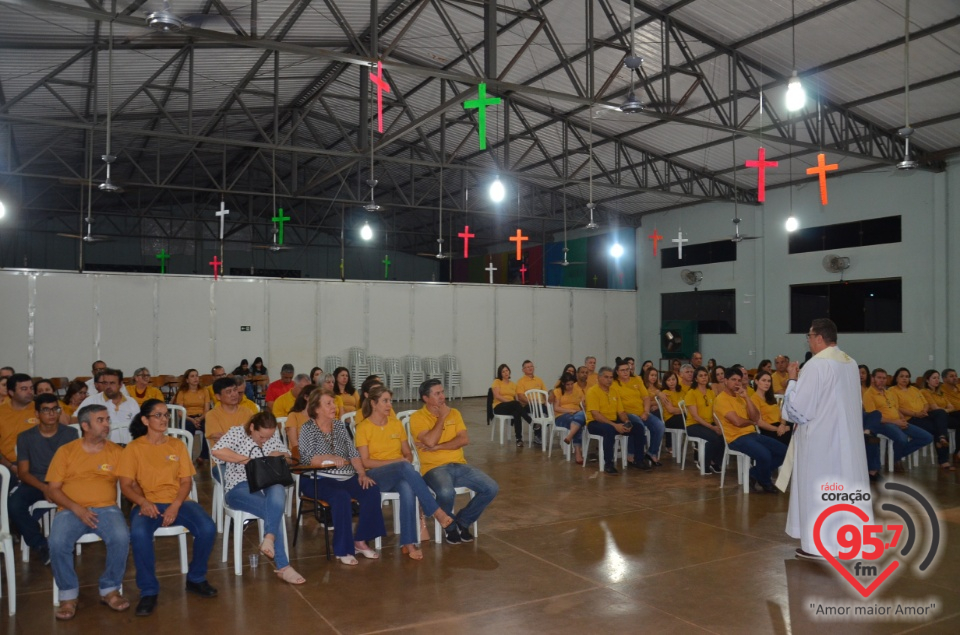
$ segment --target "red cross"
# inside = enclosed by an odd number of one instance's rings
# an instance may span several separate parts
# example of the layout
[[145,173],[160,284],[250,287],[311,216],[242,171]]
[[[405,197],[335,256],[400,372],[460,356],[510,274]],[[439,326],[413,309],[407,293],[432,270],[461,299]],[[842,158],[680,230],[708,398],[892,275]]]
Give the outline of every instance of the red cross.
[[377,87],[378,124],[378,131],[383,134],[383,123],[382,116],[383,112],[382,107],[382,96],[383,92],[391,93],[390,84],[382,79],[382,65],[379,60],[377,63],[377,74],[369,73],[369,78]]
[[512,236],[508,239],[512,242],[517,242],[517,247],[516,260],[522,260],[522,253],[521,255],[522,243],[524,241],[529,240],[529,237],[522,235],[522,231],[519,227],[515,236]]
[[654,245],[653,250],[653,255],[656,257],[658,249],[658,242],[665,238],[659,234],[656,228],[655,228],[654,232],[647,237],[652,240]]
[[525,284],[525,274],[527,270],[527,269],[524,263],[520,269],[522,280],[522,284]]
[[754,167],[758,168],[758,202],[765,202],[765,169],[768,167],[778,167],[778,161],[765,161],[765,148],[761,147],[758,152],[758,161],[749,160],[745,162],[745,167]]
[[465,225],[463,233],[458,233],[458,237],[464,238],[464,257],[467,258],[468,256],[468,240],[476,235],[469,232],[469,226]]
[[214,256],[213,260],[209,264],[213,266],[214,270],[214,279],[217,280],[219,276],[219,270],[223,263],[219,261],[217,256]]
[[828,198],[826,180],[826,172],[836,170],[839,168],[838,164],[825,164],[825,154],[821,153],[818,156],[818,162],[817,167],[809,168],[805,171],[808,175],[815,174],[819,174],[819,179],[821,202],[824,206],[828,204]]

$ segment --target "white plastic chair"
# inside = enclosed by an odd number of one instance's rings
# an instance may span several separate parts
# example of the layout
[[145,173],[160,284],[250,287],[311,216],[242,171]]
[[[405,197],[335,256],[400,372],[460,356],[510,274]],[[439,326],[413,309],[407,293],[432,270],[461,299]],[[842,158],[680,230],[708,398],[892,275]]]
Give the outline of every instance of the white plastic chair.
[[422,361],[423,368],[425,375],[425,379],[440,379],[442,382],[443,376],[439,359],[431,357],[425,357]]
[[168,404],[167,407],[170,414],[169,427],[184,430],[187,416],[186,407],[174,404]]
[[[182,574],[186,574],[188,570],[187,543],[186,536],[189,532],[187,528],[181,525],[170,525],[172,526],[158,528],[154,533],[154,538],[161,537],[169,537],[174,536],[178,538],[179,546],[180,569]],[[186,444],[189,455],[192,461],[193,436],[188,433],[184,430],[168,427],[165,435],[181,439]],[[189,497],[194,502],[198,502],[196,482],[193,480]]]
[[541,450],[547,452],[548,456],[552,456],[552,446],[555,421],[553,406],[549,403],[548,394],[545,390],[532,389],[525,392],[532,420],[527,425],[528,431],[527,436],[532,441],[534,437],[534,425],[541,425]]
[[[50,527],[53,516],[58,508],[56,504],[46,500],[39,500],[27,509],[32,518],[36,511],[44,510],[40,520],[42,530],[45,537],[49,537]],[[21,550],[22,562],[27,563],[30,561],[30,548],[21,536]]]
[[[258,545],[264,538],[264,523],[262,519],[250,513],[230,508],[223,499],[222,505],[224,518],[223,523],[222,556],[222,562],[228,562],[228,549],[231,533],[231,522],[233,526],[232,536],[233,540],[234,573],[238,576],[242,576],[242,565],[243,531],[245,523],[256,520],[258,526],[259,536]],[[287,540],[286,523],[281,522],[280,526],[285,552],[289,553]],[[216,468],[220,475],[222,483],[223,476],[220,464],[216,464]]]
[[370,355],[367,359],[368,361],[369,373],[378,376],[383,381],[385,381],[384,362],[383,357]]
[[[6,502],[8,497],[11,478],[11,473],[7,467],[0,465],[0,515],[0,552],[3,556],[5,565],[5,574],[7,586],[9,615],[13,616],[16,612],[16,587],[14,555],[15,553],[10,529],[8,511]],[[2,598],[2,581],[0,581],[0,598]]]
[[402,400],[406,400],[406,388],[405,377],[402,371],[400,360],[396,358],[387,358],[383,360],[385,376],[385,384],[394,394],[398,396],[398,401]]
[[[582,451],[584,458],[582,466],[584,469],[587,464],[586,458],[588,454],[589,445],[591,440],[596,440],[599,448],[598,453],[599,465],[599,469],[602,470],[606,464],[606,459],[603,446],[603,437],[598,435],[591,434],[585,425],[582,435]],[[612,462],[616,462],[618,453],[621,457],[623,469],[627,468],[628,436],[619,434],[615,437],[614,448],[614,455]]]
[[[684,448],[684,438],[686,435],[684,420],[684,428],[680,429],[666,427],[665,432],[671,435],[671,445],[676,463],[681,463],[682,448]],[[659,397],[654,397],[658,407],[661,420],[663,420],[664,413],[666,412]]]
[[[731,449],[727,443],[725,435],[721,435],[724,441],[724,454],[721,466],[721,481],[720,485],[721,489],[724,487],[725,475],[728,463],[729,457],[735,457],[737,461],[738,484],[742,484],[743,490],[745,494],[750,492],[749,481],[749,471],[754,462],[750,456],[744,453]],[[716,424],[722,428],[722,424],[719,415],[714,412],[714,419]]]
[[[707,441],[701,438],[692,436],[686,433],[686,429],[684,427],[684,439],[682,447],[681,470],[685,469],[686,458],[689,444],[694,444],[697,454],[701,477],[707,475],[706,468],[706,449]],[[686,428],[687,414],[685,400],[681,400],[678,404],[680,411]]]
[[497,428],[499,424],[500,444],[503,445],[505,441],[505,429],[509,429],[512,424],[513,416],[505,414],[493,414],[493,424],[491,427],[491,441],[493,441],[495,437]]
[[461,373],[457,357],[452,355],[442,355],[440,361],[442,376],[442,381],[446,391],[448,391],[451,399],[458,395],[462,401],[463,395],[461,380]]
[[[413,456],[413,464],[419,470],[420,462],[414,439],[410,430],[409,423],[409,415],[405,419],[401,419],[407,432],[409,442]],[[438,544],[442,543],[443,533],[444,530],[439,521],[434,518],[435,524],[435,534],[434,539]],[[472,500],[476,495],[475,491],[466,487],[455,487],[455,495],[469,495]],[[474,537],[478,537],[478,522],[474,522],[471,526]],[[431,488],[431,492],[435,494]]]

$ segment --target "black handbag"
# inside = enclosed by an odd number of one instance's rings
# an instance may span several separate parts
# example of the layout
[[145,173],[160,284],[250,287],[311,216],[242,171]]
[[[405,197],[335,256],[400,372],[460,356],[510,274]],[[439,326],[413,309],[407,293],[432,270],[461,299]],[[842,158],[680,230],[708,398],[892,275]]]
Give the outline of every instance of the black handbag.
[[294,481],[285,457],[281,456],[265,456],[262,449],[257,446],[263,456],[255,458],[251,457],[245,466],[249,492],[253,493],[277,484],[287,487],[293,485]]

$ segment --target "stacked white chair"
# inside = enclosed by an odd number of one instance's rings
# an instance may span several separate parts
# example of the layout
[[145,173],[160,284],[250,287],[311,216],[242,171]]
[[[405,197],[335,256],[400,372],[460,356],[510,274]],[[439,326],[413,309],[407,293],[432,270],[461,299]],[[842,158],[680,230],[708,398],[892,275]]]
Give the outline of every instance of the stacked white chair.
[[414,399],[413,395],[416,395],[420,385],[425,379],[422,363],[420,358],[414,355],[406,355],[401,358],[401,368],[403,372],[405,380],[405,386],[409,400]]
[[337,368],[343,366],[342,359],[340,356],[328,356],[324,358],[323,366],[325,373],[331,373]]
[[443,380],[443,375],[440,362],[438,358],[428,357],[424,357],[422,360],[422,365],[425,375],[425,379],[436,379]]
[[351,347],[349,350],[349,363],[347,367],[355,385],[362,383],[370,373],[367,354],[365,350],[361,347]]
[[442,376],[442,380],[445,390],[452,400],[455,396],[455,390],[462,401],[463,395],[461,380],[461,373],[458,360],[456,356],[450,354],[441,356],[440,360]]
[[[9,615],[13,616],[16,612],[16,588],[14,554],[14,550],[12,538],[10,531],[8,511],[6,502],[8,497],[11,478],[11,473],[7,467],[0,465],[0,507],[0,553],[3,557],[5,566],[5,574],[8,598]],[[0,580],[0,597],[2,597],[2,580]]]
[[370,355],[368,356],[369,374],[376,375],[383,381],[385,381],[384,361],[383,357]]
[[406,399],[405,386],[405,377],[402,371],[399,358],[384,358],[385,386],[391,390],[398,401]]

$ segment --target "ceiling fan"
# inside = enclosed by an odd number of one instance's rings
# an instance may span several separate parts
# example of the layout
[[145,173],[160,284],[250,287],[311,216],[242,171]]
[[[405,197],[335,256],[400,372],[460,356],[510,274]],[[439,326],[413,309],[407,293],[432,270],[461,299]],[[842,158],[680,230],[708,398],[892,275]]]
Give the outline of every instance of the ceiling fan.
[[443,252],[443,225],[442,221],[443,217],[443,210],[442,206],[443,196],[443,167],[441,163],[439,178],[439,196],[438,200],[439,218],[439,235],[437,241],[438,245],[438,249],[437,253],[427,252],[420,252],[416,255],[430,257],[440,260],[448,259],[452,256],[450,252]]
[[62,233],[57,233],[58,236],[81,240],[86,243],[106,242],[113,240],[110,237],[102,235],[94,235],[92,232],[92,226],[94,219],[89,213],[83,220],[86,226],[86,231],[80,234]]
[[733,172],[734,217],[732,220],[735,230],[734,234],[730,239],[732,242],[739,243],[745,240],[754,240],[760,238],[760,236],[741,235],[739,226],[742,220],[739,216],[738,207],[737,167],[737,162],[735,146],[736,146],[736,134],[734,133],[732,137]]
[[254,245],[253,247],[257,249],[264,249],[273,252],[277,252],[291,250],[292,247],[278,243],[278,237],[279,231],[275,225],[271,230],[272,242],[269,244]]
[[592,168],[594,157],[592,150],[593,117],[591,110],[588,144],[588,186],[589,200],[586,206],[589,213],[589,221],[585,228],[591,230],[597,230],[599,226],[594,219],[594,210],[596,206],[593,200],[593,173]]
[[563,196],[563,215],[564,221],[563,230],[564,234],[563,259],[562,261],[552,261],[550,264],[558,265],[563,267],[567,267],[571,265],[584,265],[588,263],[581,261],[569,261],[568,256],[569,250],[567,242],[567,227],[566,220],[567,222],[566,207],[566,192],[564,189]]

